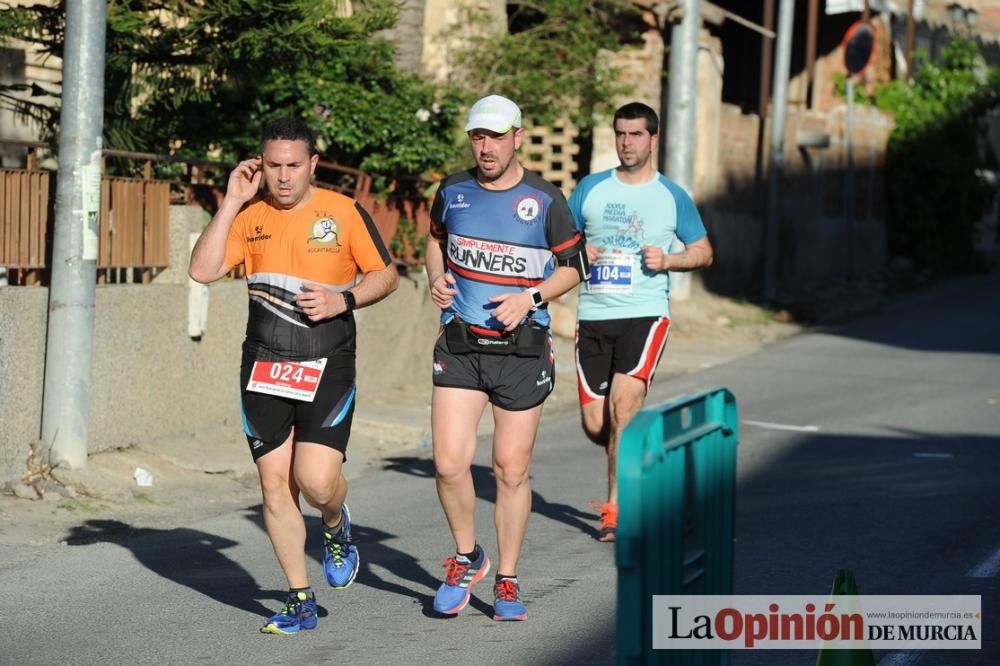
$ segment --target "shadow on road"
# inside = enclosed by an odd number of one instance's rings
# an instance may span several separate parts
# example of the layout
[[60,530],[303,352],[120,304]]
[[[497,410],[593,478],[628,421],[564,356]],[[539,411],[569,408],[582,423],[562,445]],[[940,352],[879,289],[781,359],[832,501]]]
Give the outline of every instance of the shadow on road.
[[[360,558],[359,572],[355,583],[364,585],[398,595],[411,598],[421,606],[425,617],[448,618],[433,611],[434,594],[441,581],[427,571],[412,554],[388,545],[397,535],[352,521],[352,536],[359,548]],[[306,516],[307,537],[306,552],[318,562],[322,562],[321,522],[317,517]],[[468,605],[492,617],[493,607],[474,596]],[[246,517],[263,531],[264,529],[261,507],[257,505]],[[386,571],[398,578],[413,583],[413,587],[404,586],[379,575],[378,569]]]
[[[596,521],[599,516],[562,503],[550,502],[537,492],[532,490],[532,512],[574,528],[596,540],[599,536],[599,532],[594,525],[587,521]],[[383,470],[404,473],[414,476],[433,479],[435,475],[433,460],[419,457],[404,456],[387,458]],[[477,498],[495,504],[496,498],[496,481],[492,470],[486,466],[473,464],[471,470]]]
[[[987,470],[995,469],[1000,437],[959,433],[935,434],[896,429],[891,434],[862,436],[827,433],[797,437],[779,458],[738,484],[736,512],[736,593],[741,594],[821,594],[828,591],[837,568],[853,568],[863,594],[910,594],[965,593],[954,588],[971,580],[962,574],[988,553],[992,543],[987,526],[995,522],[996,479]],[[773,556],[796,564],[775,576]],[[928,575],[928,571],[941,571],[940,579]]]
[[270,616],[273,612],[257,600],[264,598],[284,599],[284,591],[261,590],[251,575],[241,566],[222,553],[224,549],[236,546],[237,542],[201,531],[184,528],[165,530],[150,528],[137,528],[117,520],[93,519],[71,529],[65,542],[72,547],[102,542],[113,543],[129,550],[138,562],[162,577],[238,609],[262,616]]

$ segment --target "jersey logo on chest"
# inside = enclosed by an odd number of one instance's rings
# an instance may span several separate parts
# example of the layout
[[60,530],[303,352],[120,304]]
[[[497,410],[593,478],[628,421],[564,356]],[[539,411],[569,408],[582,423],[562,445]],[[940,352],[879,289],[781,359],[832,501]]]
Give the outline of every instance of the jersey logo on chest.
[[527,195],[516,198],[514,205],[515,218],[524,225],[533,224],[538,218],[541,212],[543,204],[541,198],[535,195]]
[[331,217],[321,217],[312,222],[310,233],[307,242],[310,246],[308,251],[311,253],[316,252],[339,252],[341,247],[340,238],[340,225]]

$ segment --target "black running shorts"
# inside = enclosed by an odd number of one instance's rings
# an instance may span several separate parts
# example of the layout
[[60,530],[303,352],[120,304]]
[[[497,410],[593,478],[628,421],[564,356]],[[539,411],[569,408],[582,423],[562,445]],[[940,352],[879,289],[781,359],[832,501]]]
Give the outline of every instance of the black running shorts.
[[635,377],[645,382],[647,391],[666,344],[671,320],[665,317],[641,317],[615,320],[578,320],[576,339],[576,357],[579,397],[581,404],[603,399],[608,393],[613,375],[619,373]]
[[340,451],[346,460],[346,452],[355,406],[355,359],[353,355],[329,356],[312,403],[247,390],[254,362],[261,359],[263,355],[244,349],[241,366],[241,399],[244,431],[254,460],[277,448],[287,439],[294,427],[295,441],[320,443]]
[[518,356],[514,354],[496,354],[475,352],[455,354],[449,350],[445,333],[441,332],[434,347],[433,386],[477,390],[488,394],[490,403],[509,411],[522,411],[541,405],[554,388],[555,378],[554,352],[550,332],[546,338],[546,345],[539,356]]

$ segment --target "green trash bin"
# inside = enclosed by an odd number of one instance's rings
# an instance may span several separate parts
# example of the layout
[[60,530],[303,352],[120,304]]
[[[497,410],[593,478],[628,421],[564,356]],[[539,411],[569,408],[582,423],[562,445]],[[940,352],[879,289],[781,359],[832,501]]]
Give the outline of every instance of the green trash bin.
[[652,649],[652,596],[657,595],[717,595],[733,593],[733,558],[736,458],[738,434],[737,404],[732,393],[723,387],[682,397],[663,405],[647,407],[638,413],[623,434],[618,453],[619,514],[615,550],[618,579],[616,658],[618,664],[728,665],[728,650],[686,651]]

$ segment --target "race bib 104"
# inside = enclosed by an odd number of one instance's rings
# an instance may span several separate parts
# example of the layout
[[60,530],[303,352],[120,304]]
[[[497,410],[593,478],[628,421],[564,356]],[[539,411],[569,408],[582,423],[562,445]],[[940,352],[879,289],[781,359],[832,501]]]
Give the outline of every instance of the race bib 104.
[[323,358],[315,361],[291,362],[269,362],[259,361],[254,363],[247,389],[249,391],[274,395],[307,402],[313,401],[328,359]]
[[601,255],[591,266],[591,277],[588,288],[590,293],[605,293],[628,294],[632,292],[632,281],[634,262],[633,255],[613,254]]

